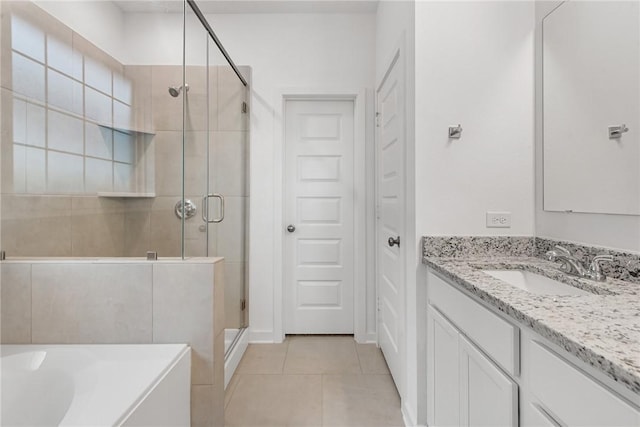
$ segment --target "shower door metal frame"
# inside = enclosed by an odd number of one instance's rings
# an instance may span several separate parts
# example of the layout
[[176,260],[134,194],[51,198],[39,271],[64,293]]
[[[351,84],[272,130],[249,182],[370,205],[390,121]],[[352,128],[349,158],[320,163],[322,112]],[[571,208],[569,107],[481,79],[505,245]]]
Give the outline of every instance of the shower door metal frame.
[[[185,0],[189,5],[202,24],[205,29],[209,34],[219,49],[234,71],[237,76],[246,88],[249,85],[230,56],[220,41],[204,16],[194,0]],[[186,16],[186,9],[185,14]]]

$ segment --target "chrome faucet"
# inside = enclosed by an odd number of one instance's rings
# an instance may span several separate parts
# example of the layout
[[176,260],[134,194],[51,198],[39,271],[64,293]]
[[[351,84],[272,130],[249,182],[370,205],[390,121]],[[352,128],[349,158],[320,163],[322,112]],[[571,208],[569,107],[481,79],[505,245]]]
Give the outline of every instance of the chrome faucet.
[[586,273],[586,269],[579,260],[572,255],[569,250],[561,246],[556,245],[554,250],[551,250],[546,253],[548,260],[552,262],[561,262],[559,269],[567,274],[584,277]]
[[546,255],[549,261],[561,263],[559,269],[567,274],[599,281],[605,281],[606,277],[602,270],[601,265],[602,262],[609,262],[613,261],[613,257],[610,255],[598,255],[594,257],[588,269],[567,249],[557,244],[554,249],[547,252]]

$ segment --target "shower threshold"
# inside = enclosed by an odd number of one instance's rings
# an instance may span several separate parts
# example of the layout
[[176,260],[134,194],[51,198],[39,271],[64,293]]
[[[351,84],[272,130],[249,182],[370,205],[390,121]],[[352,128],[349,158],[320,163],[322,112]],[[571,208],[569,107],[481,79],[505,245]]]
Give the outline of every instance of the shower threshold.
[[225,390],[233,376],[248,346],[248,331],[246,327],[241,329],[225,329],[225,361],[224,365],[225,375]]

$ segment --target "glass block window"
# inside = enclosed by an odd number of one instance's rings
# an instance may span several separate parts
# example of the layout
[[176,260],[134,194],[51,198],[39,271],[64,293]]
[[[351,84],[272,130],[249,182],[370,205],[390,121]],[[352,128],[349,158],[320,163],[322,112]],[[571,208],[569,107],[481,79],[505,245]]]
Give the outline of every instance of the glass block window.
[[72,45],[70,36],[68,41],[61,40],[36,25],[27,18],[14,14],[11,18],[11,79],[13,118],[13,183],[15,193],[48,194],[95,194],[100,191],[132,191],[134,185],[136,133],[131,131],[133,87],[132,82],[123,75],[123,67],[113,61],[102,61],[107,55],[87,42],[82,43],[82,51]]

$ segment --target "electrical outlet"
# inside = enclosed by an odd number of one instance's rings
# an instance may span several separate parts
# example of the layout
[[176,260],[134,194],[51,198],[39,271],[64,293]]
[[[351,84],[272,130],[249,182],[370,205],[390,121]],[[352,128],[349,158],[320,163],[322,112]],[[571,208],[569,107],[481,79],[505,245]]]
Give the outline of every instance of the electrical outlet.
[[486,228],[511,228],[511,212],[492,212],[490,211],[486,213]]

